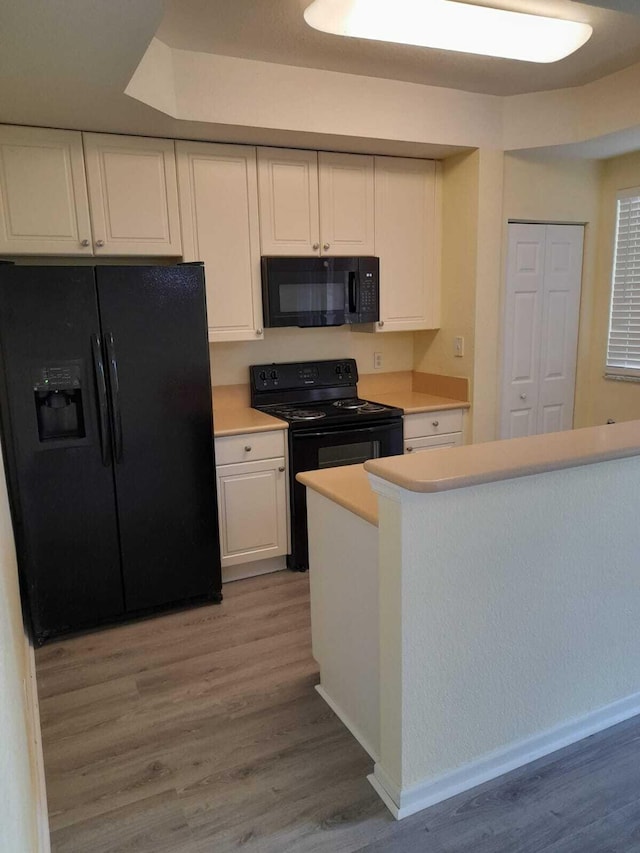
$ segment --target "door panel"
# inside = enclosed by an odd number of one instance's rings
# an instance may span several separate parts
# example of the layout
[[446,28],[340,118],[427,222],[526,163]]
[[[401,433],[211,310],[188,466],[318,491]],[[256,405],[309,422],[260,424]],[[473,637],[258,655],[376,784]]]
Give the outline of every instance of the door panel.
[[123,601],[112,464],[109,451],[102,462],[91,335],[100,332],[93,268],[85,267],[8,267],[0,268],[0,325],[8,401],[2,405],[5,452],[11,487],[15,521],[21,519],[16,531],[23,592],[28,592],[34,629],[39,638],[96,623],[123,613]]
[[507,263],[507,290],[505,310],[505,324],[501,437],[509,438],[532,434],[535,429],[538,393],[538,380],[541,320],[544,282],[544,247],[545,225],[511,225],[509,231],[509,243]]
[[256,156],[255,149],[245,146],[179,142],[176,146],[178,162],[179,193],[184,243],[184,260],[204,262],[206,274],[209,338],[216,341],[253,340],[262,338],[262,299],[261,295]]
[[0,252],[8,254],[92,254],[91,235],[81,132],[26,127],[0,126]]
[[366,155],[318,152],[321,253],[328,255],[359,256],[375,254],[374,235],[374,157]]
[[[202,266],[175,267],[98,267],[98,288],[102,325],[105,337],[112,333],[117,366],[122,442],[122,452],[115,469],[126,609],[131,611],[200,596],[211,596],[221,586],[213,450],[211,393]],[[112,376],[111,397],[115,397],[115,383]]]
[[[545,432],[569,429],[573,426],[573,414],[581,285],[584,230],[582,226],[547,226],[544,289],[544,311],[542,325],[541,373],[539,390],[540,410],[537,427],[537,432]],[[546,414],[547,410],[555,415]]]
[[286,479],[284,458],[220,466],[217,471],[219,498],[222,560],[224,566],[282,555],[287,552],[287,520]]
[[505,322],[503,383],[501,413],[501,437],[506,438],[572,428],[582,263],[583,226],[570,226],[511,224],[509,228]]
[[319,253],[319,209],[317,151],[258,148],[258,185],[260,216],[261,255],[310,255]]
[[182,251],[178,205],[174,140],[85,133],[84,140],[90,206],[94,235],[94,250],[97,255],[180,255]]

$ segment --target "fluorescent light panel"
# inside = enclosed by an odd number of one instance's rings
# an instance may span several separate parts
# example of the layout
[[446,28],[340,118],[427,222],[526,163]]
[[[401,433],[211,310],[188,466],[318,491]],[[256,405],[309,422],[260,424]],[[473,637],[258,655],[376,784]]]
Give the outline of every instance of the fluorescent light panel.
[[305,21],[313,28],[333,34],[541,63],[555,62],[576,51],[591,37],[592,27],[588,24],[461,3],[450,0],[313,0],[304,13]]

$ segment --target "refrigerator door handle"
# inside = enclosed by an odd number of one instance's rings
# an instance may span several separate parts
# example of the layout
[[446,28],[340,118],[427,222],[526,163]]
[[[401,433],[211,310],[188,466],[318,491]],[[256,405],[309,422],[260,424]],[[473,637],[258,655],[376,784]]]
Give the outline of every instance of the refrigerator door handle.
[[108,407],[106,380],[100,340],[97,334],[91,334],[91,341],[94,372],[96,384],[98,400],[99,428],[99,432],[102,462],[105,467],[109,467],[109,430]]
[[114,335],[110,332],[106,332],[105,339],[109,380],[112,407],[111,405],[112,428],[114,440],[114,456],[116,463],[121,462],[123,453],[122,426],[120,405],[119,384],[117,362],[115,354]]

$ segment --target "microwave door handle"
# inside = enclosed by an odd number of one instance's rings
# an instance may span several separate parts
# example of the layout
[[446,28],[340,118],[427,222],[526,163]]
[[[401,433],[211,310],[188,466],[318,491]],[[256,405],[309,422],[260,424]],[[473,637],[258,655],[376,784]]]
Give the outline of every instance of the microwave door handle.
[[349,271],[348,276],[348,306],[350,314],[358,314],[359,312],[358,300],[359,288],[359,277],[357,271]]

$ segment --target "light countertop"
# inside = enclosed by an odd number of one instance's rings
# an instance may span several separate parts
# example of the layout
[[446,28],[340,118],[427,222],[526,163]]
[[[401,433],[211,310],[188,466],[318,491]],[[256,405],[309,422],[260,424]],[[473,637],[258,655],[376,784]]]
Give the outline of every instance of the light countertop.
[[364,462],[365,471],[413,492],[437,492],[617,459],[640,455],[640,420],[627,422],[507,440],[474,444],[437,450],[405,456],[388,457]]
[[375,394],[370,398],[377,402],[390,406],[394,406],[403,409],[406,414],[410,414],[451,409],[470,408],[471,403],[440,396],[403,389],[396,391]]
[[378,526],[378,508],[377,495],[372,491],[367,473],[365,472],[363,464],[352,465],[300,473],[296,478],[301,483],[326,497],[375,526]]
[[271,416],[250,407],[239,407],[235,408],[214,408],[214,436],[219,437],[247,433],[261,432],[288,428],[287,422]]

